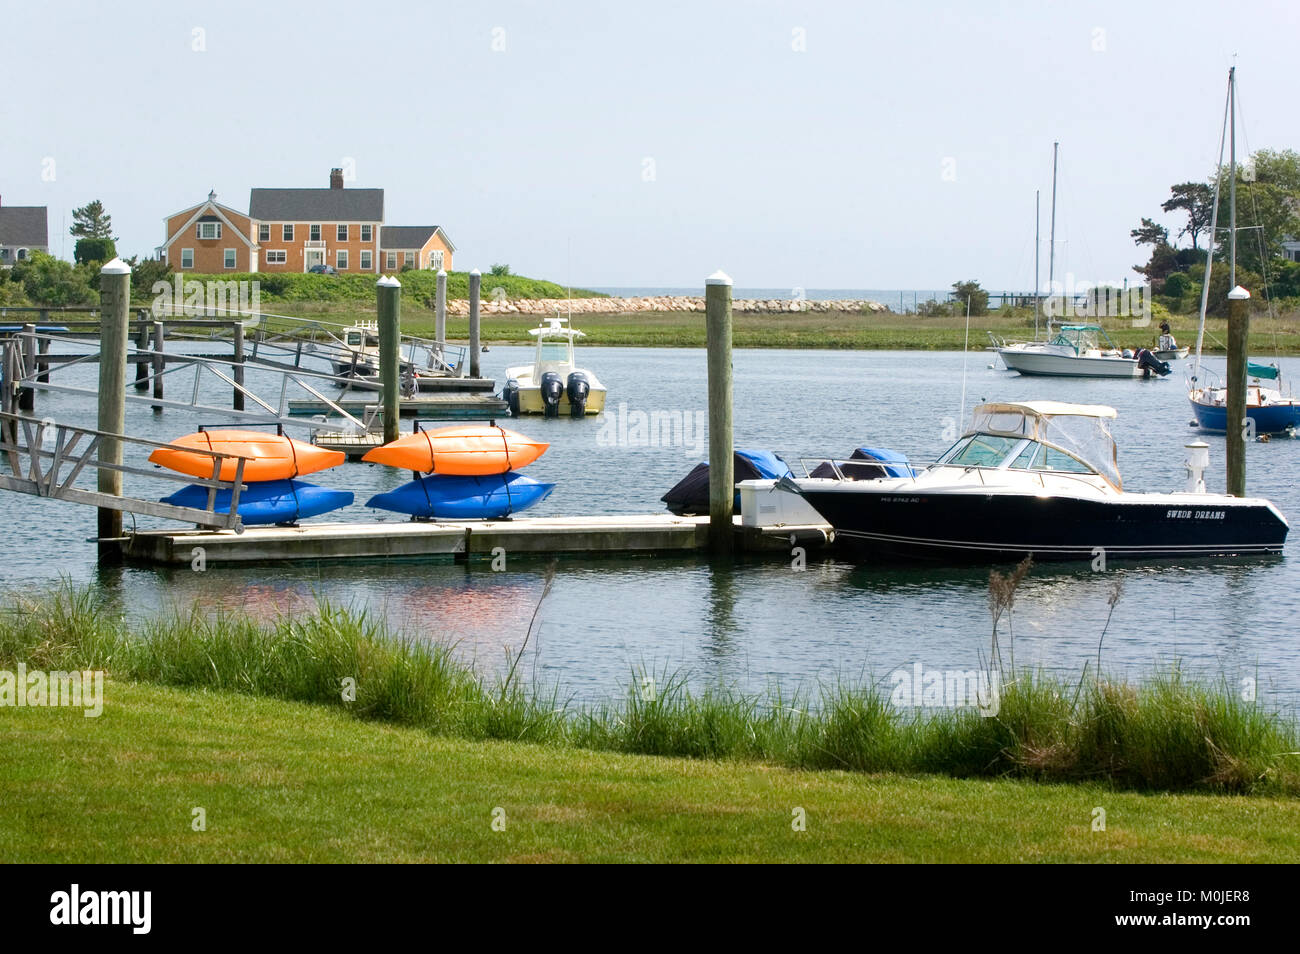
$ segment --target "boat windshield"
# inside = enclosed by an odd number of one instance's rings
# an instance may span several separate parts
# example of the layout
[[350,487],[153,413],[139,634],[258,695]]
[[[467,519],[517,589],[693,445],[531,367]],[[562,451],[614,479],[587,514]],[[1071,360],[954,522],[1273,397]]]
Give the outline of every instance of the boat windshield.
[[569,342],[565,340],[541,340],[538,347],[538,361],[545,363],[571,363],[571,354]]
[[[1117,489],[1122,489],[1114,440],[1108,429],[1107,418],[1098,413],[1077,413],[1084,408],[1074,408],[1075,413],[1071,413],[1072,405],[1054,405],[1044,402],[1037,406],[997,405],[980,405],[974,412],[970,433],[982,438],[992,435],[1029,438],[1045,445],[1044,453],[1029,463],[1013,465],[1073,472],[1095,472],[1102,476]],[[1080,461],[1088,468],[1077,469]]]

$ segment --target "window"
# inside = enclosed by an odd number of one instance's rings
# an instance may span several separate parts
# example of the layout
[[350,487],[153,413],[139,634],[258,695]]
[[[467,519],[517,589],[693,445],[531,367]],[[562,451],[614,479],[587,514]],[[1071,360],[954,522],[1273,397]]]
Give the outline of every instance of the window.
[[364,223],[361,227],[361,242],[372,242],[372,226]]
[[181,269],[192,269],[194,266],[194,250],[191,248],[182,248],[181,253]]
[[286,264],[287,258],[285,250],[272,250],[268,249],[266,252],[266,260],[267,264]]
[[201,240],[215,240],[221,238],[221,223],[213,222],[200,222],[197,226],[197,238]]
[[371,271],[373,266],[372,259],[372,254],[370,250],[362,250],[360,253],[360,269],[364,271]]
[[341,224],[336,227],[336,237],[338,241],[344,242],[348,241],[349,233],[349,227],[345,224]]
[[412,251],[408,251],[404,253],[404,267],[413,268],[415,264],[415,253]]
[[1055,448],[1044,445],[1042,458],[1038,461],[1035,469],[1042,470],[1084,474],[1093,473],[1092,469],[1068,454]]
[[443,250],[434,250],[429,253],[428,268],[436,270],[441,270],[443,266],[444,254]]
[[9,250],[6,248],[0,247],[0,261],[7,261],[9,257]]
[[386,267],[389,269],[395,269],[397,260],[395,251],[389,251],[386,255]]
[[16,252],[16,260],[21,261],[26,260],[28,256],[28,250],[25,248],[19,248]]
[[949,459],[945,463],[955,466],[973,466],[996,467],[1019,442],[1020,438],[1006,437],[984,434],[977,434],[968,443]]
[[348,267],[348,254],[347,250],[336,250],[336,268],[339,270],[346,270]]
[[224,250],[224,260],[223,264],[225,269],[235,269],[237,265],[236,249],[228,248]]
[[290,242],[294,240],[294,226],[290,224],[282,225],[282,231],[283,241]]
[[321,227],[319,224],[309,225],[309,241],[317,242],[321,240]]
[[1014,469],[1034,469],[1034,462],[1043,445],[1031,441],[1018,456],[1010,466]]
[[268,242],[270,239],[270,228],[269,224],[259,224],[259,242]]

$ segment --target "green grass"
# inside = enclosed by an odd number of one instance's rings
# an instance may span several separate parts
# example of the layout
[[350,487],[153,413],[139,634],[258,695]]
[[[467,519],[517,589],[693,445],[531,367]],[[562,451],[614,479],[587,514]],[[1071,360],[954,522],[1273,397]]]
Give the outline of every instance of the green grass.
[[[572,707],[557,694],[503,679],[485,682],[456,660],[446,646],[394,638],[381,623],[362,614],[322,605],[313,613],[266,623],[197,613],[157,618],[134,635],[86,589],[63,588],[35,599],[22,596],[0,622],[0,665],[25,664],[42,670],[105,669],[115,678],[184,688],[228,691],[343,709],[353,716],[465,739],[540,743],[554,748],[755,762],[797,768],[1024,778],[1044,782],[1100,780],[1133,790],[1186,790],[1264,795],[1300,794],[1300,742],[1295,723],[1241,698],[1229,687],[1189,683],[1176,669],[1157,674],[1140,688],[1086,677],[1073,684],[1026,672],[1002,687],[997,716],[987,719],[974,710],[902,710],[889,703],[887,688],[832,686],[815,695],[751,697],[723,690],[691,692],[680,677],[664,676],[653,693],[644,694],[638,677],[625,699],[593,707]],[[355,699],[344,699],[345,679],[355,680]]]
[[[764,764],[639,756],[511,742],[474,742],[353,718],[342,711],[234,693],[109,681],[103,715],[89,720],[73,709],[0,709],[5,788],[0,804],[0,860],[7,862],[564,862],[692,861],[699,862],[1288,862],[1300,852],[1300,799],[1118,792],[1098,784],[1048,785],[1012,780],[969,780],[785,769]],[[806,812],[806,832],[792,831],[793,809]],[[1096,807],[1106,811],[1106,831],[1091,830]],[[191,830],[196,806],[206,813],[206,831]],[[492,830],[493,810],[504,810],[505,831]]]

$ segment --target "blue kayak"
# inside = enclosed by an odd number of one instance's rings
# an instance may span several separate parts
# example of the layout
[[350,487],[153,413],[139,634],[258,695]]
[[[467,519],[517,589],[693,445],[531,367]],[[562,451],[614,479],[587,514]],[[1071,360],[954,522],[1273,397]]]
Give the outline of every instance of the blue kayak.
[[[292,523],[302,519],[330,512],[352,504],[354,497],[352,492],[330,489],[298,480],[275,480],[247,484],[239,499],[238,512],[243,522],[248,525]],[[208,488],[198,485],[189,485],[161,500],[165,503],[199,509],[207,509]],[[228,488],[217,491],[215,509],[219,513],[229,513],[232,493]]]
[[429,475],[407,483],[391,491],[376,495],[367,502],[366,506],[424,518],[437,518],[454,520],[473,519],[500,519],[533,506],[545,499],[554,488],[555,484],[539,482],[516,472],[487,476]]

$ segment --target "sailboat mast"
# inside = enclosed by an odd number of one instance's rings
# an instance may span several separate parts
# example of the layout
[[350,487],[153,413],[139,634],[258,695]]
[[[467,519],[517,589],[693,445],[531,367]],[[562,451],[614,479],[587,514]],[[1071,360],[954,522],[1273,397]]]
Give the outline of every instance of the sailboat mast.
[[1057,177],[1059,142],[1054,142],[1053,151],[1053,176],[1050,227],[1049,270],[1049,289],[1054,289],[1053,283],[1054,279],[1055,237],[1056,209]]
[[1040,228],[1041,224],[1040,207],[1040,196],[1041,190],[1035,190],[1035,244],[1034,267],[1035,271],[1034,284],[1034,317],[1035,341],[1038,337],[1039,327],[1040,293],[1041,289],[1040,280]]
[[1235,141],[1235,66],[1230,68],[1229,79],[1229,111],[1230,115],[1229,126],[1230,154],[1229,180],[1230,216],[1229,226],[1230,234],[1230,288],[1237,288],[1236,275],[1236,206]]
[[1217,238],[1217,226],[1222,180],[1222,162],[1228,133],[1227,129],[1231,104],[1232,84],[1233,74],[1230,70],[1228,95],[1225,99],[1224,113],[1221,128],[1220,146],[1216,164],[1216,176],[1212,207],[1212,215],[1209,231],[1210,238],[1207,244],[1206,267],[1202,286],[1196,354],[1192,380],[1197,381],[1199,377],[1202,349],[1205,329],[1214,251]]

